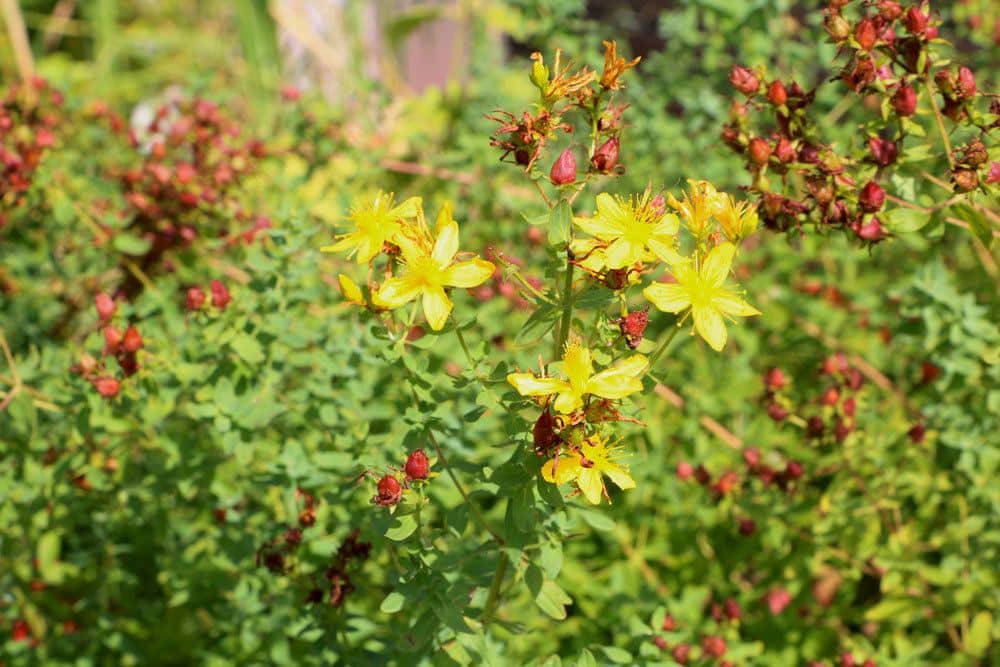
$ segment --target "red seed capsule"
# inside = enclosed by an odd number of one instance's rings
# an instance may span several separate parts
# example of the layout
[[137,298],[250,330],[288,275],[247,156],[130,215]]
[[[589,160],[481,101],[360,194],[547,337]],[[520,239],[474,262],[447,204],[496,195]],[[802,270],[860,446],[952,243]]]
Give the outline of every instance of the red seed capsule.
[[212,297],[212,304],[215,308],[224,309],[231,302],[231,296],[227,288],[218,280],[213,280],[210,285],[210,289]]
[[595,151],[591,159],[591,163],[595,170],[602,173],[607,173],[615,169],[618,163],[620,143],[618,137],[611,137]]
[[788,97],[787,89],[781,81],[775,80],[768,86],[768,99],[773,105],[778,106],[786,104]]
[[882,167],[892,164],[898,158],[898,145],[894,142],[889,140],[885,140],[875,137],[871,137],[868,143],[872,157],[876,164]]
[[866,18],[858,22],[855,31],[854,36],[860,47],[866,51],[870,51],[874,47],[877,42],[878,36],[878,32],[874,23],[870,18]]
[[907,30],[912,34],[918,36],[923,35],[928,26],[928,17],[917,7],[911,7],[906,13],[904,19],[904,24]]
[[187,311],[195,311],[201,308],[206,300],[206,293],[199,287],[193,287],[188,289],[186,295],[185,304]]
[[781,369],[775,367],[768,370],[764,377],[764,383],[769,389],[776,390],[780,390],[788,384],[787,378]]
[[377,485],[377,494],[373,497],[372,502],[379,505],[388,506],[395,505],[400,501],[402,494],[402,487],[398,479],[391,475],[385,475],[379,481]]
[[686,644],[683,643],[676,645],[672,651],[672,657],[679,665],[687,665],[689,660],[690,652],[690,646]]
[[766,140],[760,137],[756,137],[750,140],[748,148],[748,152],[750,160],[753,164],[760,165],[765,165],[768,161],[771,155],[772,149]]
[[904,117],[909,117],[915,113],[917,102],[917,95],[915,89],[907,84],[898,89],[892,98],[892,105],[897,114]]
[[759,80],[752,70],[744,66],[734,65],[729,74],[729,81],[739,91],[748,96],[757,94],[760,84]]
[[572,150],[567,147],[558,157],[554,163],[550,171],[550,180],[553,185],[560,186],[570,184],[576,182],[577,174],[576,159]]
[[407,477],[411,480],[422,480],[427,479],[429,473],[430,463],[423,449],[415,449],[409,456],[404,466],[404,471]]
[[142,336],[134,326],[129,326],[125,332],[122,341],[122,348],[127,352],[135,352],[142,348],[143,344]]
[[100,395],[105,398],[112,398],[118,395],[120,388],[120,383],[117,379],[109,377],[100,377],[93,380],[93,385]]
[[689,462],[682,461],[677,464],[676,469],[676,473],[678,478],[683,481],[689,481],[694,475],[694,469]]
[[103,329],[103,335],[105,340],[106,352],[113,354],[117,353],[119,351],[122,340],[122,332],[117,328],[112,326],[108,326]]
[[116,304],[112,298],[107,294],[102,292],[95,296],[95,307],[101,322],[105,322],[109,321],[116,311]]
[[716,636],[705,636],[702,641],[702,648],[705,655],[715,658],[720,658],[726,653],[726,644],[723,638]]

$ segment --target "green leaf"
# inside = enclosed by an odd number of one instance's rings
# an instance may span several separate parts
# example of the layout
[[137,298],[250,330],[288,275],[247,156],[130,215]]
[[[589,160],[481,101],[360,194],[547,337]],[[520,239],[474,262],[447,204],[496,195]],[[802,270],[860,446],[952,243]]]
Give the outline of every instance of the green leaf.
[[904,208],[900,207],[891,210],[886,213],[883,218],[889,230],[895,233],[910,233],[915,232],[923,227],[930,221],[931,217],[927,212],[918,209]]
[[600,648],[611,661],[617,664],[631,664],[633,661],[632,655],[627,651],[618,647],[608,646],[601,646]]
[[58,561],[61,540],[58,532],[48,531],[39,539],[36,550],[36,555],[38,562],[38,568],[43,580],[54,584],[61,583],[63,578],[63,572]]
[[594,656],[591,651],[587,649],[583,649],[581,652],[576,664],[576,667],[598,667],[598,664]]
[[983,656],[986,652],[991,642],[991,633],[993,625],[993,618],[990,612],[985,610],[980,612],[974,617],[970,626],[968,634],[965,639],[965,650],[970,654],[978,658]]
[[417,527],[416,521],[413,515],[407,515],[397,516],[395,525],[386,531],[385,536],[394,541],[404,541],[414,533]]
[[151,246],[150,242],[142,238],[123,232],[119,232],[113,238],[112,245],[114,249],[122,253],[133,256],[140,256],[148,252]]
[[599,510],[584,509],[580,513],[584,521],[594,529],[599,531],[606,532],[613,530],[615,526],[615,522],[603,512]]
[[567,617],[566,606],[572,603],[572,599],[553,581],[549,580],[545,580],[542,584],[540,591],[535,598],[535,602],[542,611],[553,619],[562,620]]
[[398,592],[394,591],[387,595],[380,605],[380,609],[383,613],[390,614],[394,614],[401,610],[405,602],[406,598]]
[[550,245],[557,246],[562,246],[567,245],[571,237],[572,215],[572,210],[569,204],[566,200],[562,200],[551,210],[549,221],[550,228],[548,237]]
[[240,333],[230,344],[233,350],[245,361],[250,364],[259,364],[265,359],[260,343],[254,338],[248,334]]

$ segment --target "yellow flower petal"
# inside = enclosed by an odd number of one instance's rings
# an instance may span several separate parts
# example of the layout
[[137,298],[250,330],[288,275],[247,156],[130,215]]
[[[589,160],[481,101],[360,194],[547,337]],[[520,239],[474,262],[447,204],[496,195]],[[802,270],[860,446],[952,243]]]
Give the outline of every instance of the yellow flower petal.
[[564,484],[573,480],[579,475],[582,468],[576,455],[569,454],[554,458],[546,462],[542,467],[541,472],[542,476],[545,481],[559,485]]
[[653,283],[646,287],[643,292],[644,297],[651,302],[660,310],[664,312],[677,313],[689,307],[691,303],[688,292],[682,285],[669,283]]
[[377,292],[373,293],[372,298],[374,304],[380,307],[394,309],[413,301],[420,293],[420,287],[406,277],[389,278]]
[[661,260],[672,265],[681,261],[681,257],[674,248],[674,237],[665,235],[653,235],[647,242],[648,248]]
[[630,241],[623,237],[619,237],[612,242],[605,252],[606,258],[606,263],[609,268],[618,269],[627,267],[641,260],[644,253],[642,246],[638,246]]
[[713,287],[719,287],[724,283],[729,273],[736,250],[736,246],[727,242],[719,245],[710,250],[704,260],[700,270],[700,275],[706,284]]
[[634,489],[636,485],[634,480],[626,469],[612,462],[608,461],[603,464],[601,471],[604,475],[608,476],[616,486],[623,490]]
[[642,390],[641,375],[648,365],[648,359],[642,355],[634,355],[634,356],[621,360],[590,378],[586,386],[586,392],[608,399],[619,399]]
[[695,329],[708,344],[716,351],[721,351],[724,347],[727,340],[727,333],[725,323],[721,314],[716,310],[710,307],[702,307],[696,306],[692,308]]
[[453,307],[452,303],[441,287],[423,289],[423,297],[422,304],[425,318],[433,330],[440,331],[444,326]]
[[464,288],[475,287],[485,282],[493,275],[495,268],[492,263],[477,258],[472,260],[455,263],[444,271],[444,283],[449,286]]
[[450,202],[445,202],[440,209],[435,222],[435,235],[440,235],[444,227],[453,221],[451,206]]
[[611,195],[607,193],[601,193],[596,196],[596,211],[597,215],[608,220],[619,221],[627,215],[618,201]]
[[725,314],[744,317],[760,315],[760,311],[729,290],[722,290],[712,298],[712,305]]
[[364,302],[363,293],[359,287],[350,277],[345,274],[338,274],[338,281],[342,294],[348,301],[357,302]]
[[321,252],[328,253],[342,252],[349,249],[355,245],[355,241],[352,237],[352,234],[347,234],[342,236],[334,243],[320,248]]
[[433,259],[443,268],[448,266],[452,261],[458,251],[459,243],[459,229],[457,223],[450,221],[442,226],[440,230],[432,252]]
[[411,197],[398,205],[389,212],[390,216],[397,219],[404,218],[410,218],[415,217],[420,213],[422,206],[422,197]]
[[607,241],[619,237],[623,232],[623,226],[615,220],[609,220],[604,217],[595,216],[590,218],[581,217],[574,218],[574,223],[585,233],[595,237]]
[[554,409],[561,414],[568,414],[579,410],[583,405],[582,394],[578,392],[571,387],[568,386],[558,394],[553,404]]
[[601,473],[594,468],[582,468],[582,467],[576,480],[579,488],[590,503],[596,505],[601,503],[603,488],[603,483]]
[[593,372],[590,350],[584,347],[577,340],[567,343],[563,359],[563,371],[575,391],[580,394],[584,393],[584,389]]
[[545,396],[565,391],[569,389],[569,385],[564,381],[556,378],[541,378],[529,373],[512,373],[507,376],[507,380],[522,396]]

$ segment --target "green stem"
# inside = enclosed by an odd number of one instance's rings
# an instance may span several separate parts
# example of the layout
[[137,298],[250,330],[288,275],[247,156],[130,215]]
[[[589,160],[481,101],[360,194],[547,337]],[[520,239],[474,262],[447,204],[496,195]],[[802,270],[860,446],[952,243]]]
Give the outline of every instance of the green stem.
[[952,156],[952,151],[950,141],[948,137],[946,129],[944,125],[942,115],[938,107],[934,92],[926,79],[923,83],[925,88],[928,93],[930,101],[945,151],[946,156],[950,169],[954,170],[955,165]]
[[573,263],[569,260],[569,251],[567,248],[567,264],[562,296],[562,315],[553,355],[553,359],[557,359],[561,357],[566,342],[568,338],[569,330],[571,324],[573,307],[572,288],[574,267]]
[[664,353],[680,329],[679,325],[675,324],[670,331],[664,338],[650,357],[649,362],[648,370],[652,370],[659,359]]
[[476,364],[473,360],[469,348],[460,328],[457,325],[454,329],[462,349],[468,361],[471,370],[474,370]]
[[506,551],[501,551],[499,559],[484,608],[482,619],[483,625],[487,625],[492,621],[500,601],[500,591],[506,571],[509,560]]
[[476,504],[471,500],[449,463],[442,449],[431,431],[427,430],[428,438],[434,448],[437,455],[447,473],[468,507],[475,521],[500,545],[505,545],[504,539],[496,532],[490,526]]

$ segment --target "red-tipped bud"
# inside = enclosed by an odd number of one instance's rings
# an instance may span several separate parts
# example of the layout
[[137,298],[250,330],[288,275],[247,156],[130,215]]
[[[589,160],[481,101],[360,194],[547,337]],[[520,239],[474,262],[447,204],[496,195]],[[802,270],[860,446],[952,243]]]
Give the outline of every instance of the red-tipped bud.
[[705,636],[702,641],[702,648],[705,655],[714,658],[721,658],[725,653],[727,648],[725,640],[718,636]]
[[844,373],[849,367],[849,363],[846,355],[842,352],[838,352],[826,358],[823,363],[822,367],[822,371],[827,374]]
[[787,386],[788,382],[787,377],[780,368],[775,367],[768,370],[764,377],[764,384],[770,389],[775,390],[779,390]]
[[430,463],[428,458],[423,449],[415,449],[408,457],[404,466],[404,471],[407,477],[412,480],[422,480],[427,479],[429,473]]
[[768,99],[774,106],[781,106],[787,103],[788,97],[787,91],[784,85],[781,81],[775,80],[769,85],[767,93]]
[[661,636],[657,635],[652,640],[655,645],[662,651],[667,650],[669,646],[665,638]]
[[387,506],[394,505],[400,501],[402,494],[402,487],[398,479],[391,475],[385,475],[379,481],[377,485],[377,494],[373,497],[372,502],[376,504]]
[[956,92],[960,97],[967,98],[973,97],[976,93],[976,82],[974,73],[967,67],[963,66],[959,68],[956,86]]
[[872,157],[877,165],[884,167],[894,163],[898,156],[898,147],[895,142],[875,137],[871,137],[868,142]]
[[199,287],[190,287],[186,294],[185,304],[187,311],[196,311],[202,307],[206,300],[206,295],[203,289]]
[[855,234],[859,239],[870,242],[877,242],[883,240],[886,236],[886,230],[878,218],[873,217],[863,224],[859,224],[854,227]]
[[122,332],[117,328],[112,326],[108,326],[103,329],[103,334],[105,341],[106,351],[113,354],[119,351],[122,340]]
[[869,181],[862,189],[859,195],[859,206],[864,212],[871,213],[879,211],[883,207],[886,197],[885,192],[879,184],[873,181]]
[[577,178],[576,158],[571,148],[566,148],[558,157],[554,163],[550,171],[550,180],[553,185],[560,186],[575,183]]
[[217,308],[224,309],[231,302],[231,295],[227,288],[218,280],[213,280],[210,285],[210,289],[212,297],[212,305]]
[[120,383],[116,378],[106,377],[100,377],[93,380],[93,385],[99,394],[105,398],[113,398],[119,394],[120,390]]
[[694,469],[692,465],[685,461],[680,461],[676,467],[676,473],[678,478],[682,481],[689,481],[694,475]]
[[912,34],[919,37],[923,35],[928,26],[928,17],[917,7],[911,7],[906,13],[904,17],[904,24],[907,30]]
[[759,80],[751,69],[738,65],[734,65],[729,74],[729,81],[737,90],[748,96],[752,96],[758,92],[760,84]]
[[[615,169],[618,163],[620,143],[618,137],[611,137],[595,151],[591,159],[591,163],[595,170],[602,173],[608,173]],[[574,166],[574,181],[575,179],[575,164]]]
[[765,165],[768,161],[771,155],[772,150],[768,142],[764,139],[760,137],[755,137],[749,142],[748,153],[751,163],[760,166]]
[[729,620],[735,621],[740,619],[742,615],[742,611],[738,602],[733,598],[727,598],[724,604],[724,608],[726,616]]
[[904,117],[908,117],[914,114],[917,106],[917,95],[915,89],[907,84],[899,88],[893,96],[891,101],[893,107],[897,114]]
[[890,22],[897,20],[903,13],[903,9],[899,2],[892,0],[879,0],[877,7],[879,14],[885,21]]
[[991,184],[1000,183],[1000,162],[994,161],[990,163],[987,177],[986,178],[986,183]]
[[796,461],[788,461],[784,473],[785,477],[790,480],[796,480],[802,477],[804,470],[802,464]]
[[101,322],[108,322],[113,316],[117,307],[112,297],[107,294],[102,292],[97,294],[94,299],[96,311]]
[[858,22],[855,29],[854,36],[860,47],[866,51],[870,51],[875,45],[878,39],[878,32],[873,20],[868,17]]
[[126,330],[122,339],[122,348],[127,352],[135,352],[142,348],[143,344],[143,340],[138,330],[133,326],[129,326]]
[[677,623],[673,616],[668,613],[664,618],[662,625],[662,630],[667,632],[671,632],[675,630],[677,626]]
[[856,665],[854,658],[852,654],[848,652],[844,652],[839,659],[839,667],[855,667]]

